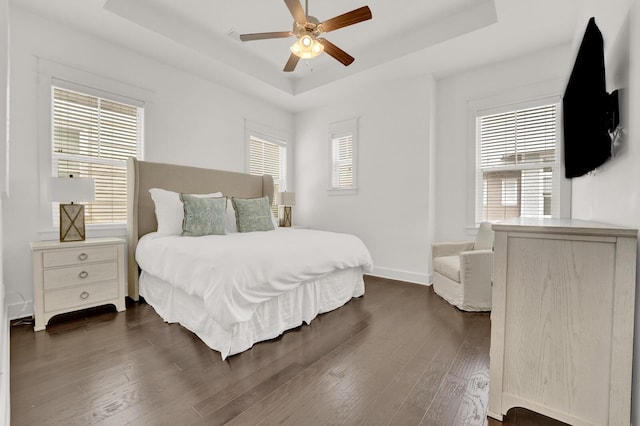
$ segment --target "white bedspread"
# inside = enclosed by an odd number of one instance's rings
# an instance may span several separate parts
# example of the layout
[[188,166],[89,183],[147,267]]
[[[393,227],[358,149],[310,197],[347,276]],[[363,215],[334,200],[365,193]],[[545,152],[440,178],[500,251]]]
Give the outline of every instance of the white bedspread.
[[231,329],[234,324],[250,320],[257,305],[290,290],[307,281],[315,279],[337,270],[361,266],[364,273],[370,271],[372,266],[371,256],[360,239],[352,235],[305,229],[277,229],[273,231],[242,233],[196,237],[169,236],[151,233],[140,239],[136,252],[136,259],[141,269],[172,284],[185,292],[202,298],[207,311],[224,329]]

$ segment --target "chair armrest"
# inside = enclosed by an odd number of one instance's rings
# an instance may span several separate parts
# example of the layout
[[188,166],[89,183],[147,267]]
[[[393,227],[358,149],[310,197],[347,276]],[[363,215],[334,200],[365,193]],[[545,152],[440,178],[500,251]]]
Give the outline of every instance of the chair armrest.
[[461,282],[483,282],[492,281],[494,252],[491,250],[474,250],[460,253],[460,266]]
[[473,250],[474,245],[474,241],[467,241],[465,242],[448,242],[436,243],[432,244],[432,257],[438,257],[458,255],[462,252]]
[[464,296],[465,304],[476,308],[479,310],[490,310],[492,305],[493,258],[494,254],[492,250],[476,250],[461,253],[460,258],[460,282],[464,289]]

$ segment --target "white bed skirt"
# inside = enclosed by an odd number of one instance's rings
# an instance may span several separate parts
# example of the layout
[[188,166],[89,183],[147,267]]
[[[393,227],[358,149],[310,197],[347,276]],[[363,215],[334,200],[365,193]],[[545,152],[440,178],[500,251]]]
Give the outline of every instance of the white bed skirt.
[[303,283],[294,290],[262,303],[258,307],[251,320],[233,325],[232,330],[225,330],[206,313],[203,300],[195,296],[189,295],[164,281],[143,271],[140,277],[140,293],[164,320],[169,323],[178,323],[194,333],[210,347],[220,352],[223,360],[228,356],[242,352],[252,347],[254,343],[275,338],[287,330],[299,326],[304,322],[308,324],[319,314],[333,310],[347,303],[351,298],[362,296],[364,292],[363,270],[358,267],[338,271],[314,281]]

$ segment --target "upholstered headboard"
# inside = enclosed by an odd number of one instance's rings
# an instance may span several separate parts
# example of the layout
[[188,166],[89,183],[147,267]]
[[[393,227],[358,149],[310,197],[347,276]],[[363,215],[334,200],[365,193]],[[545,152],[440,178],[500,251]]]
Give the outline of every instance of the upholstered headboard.
[[142,161],[129,157],[127,164],[127,231],[128,253],[128,296],[135,300],[139,300],[139,289],[138,285],[139,271],[135,258],[135,252],[139,238],[148,233],[156,231],[157,227],[154,204],[148,191],[151,188],[160,188],[176,192],[189,193],[201,193],[222,192],[226,197],[255,198],[267,195],[272,201],[274,186],[272,177],[268,175],[258,176],[235,172],[217,170]]

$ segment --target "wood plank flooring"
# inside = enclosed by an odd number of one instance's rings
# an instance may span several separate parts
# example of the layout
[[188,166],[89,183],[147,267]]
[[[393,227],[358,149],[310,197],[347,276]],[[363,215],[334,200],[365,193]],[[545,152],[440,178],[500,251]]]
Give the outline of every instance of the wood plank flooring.
[[211,350],[193,334],[176,324],[165,324],[149,305],[130,302],[126,312],[118,313],[106,307],[56,317],[45,331],[34,333],[31,325],[14,325],[11,330],[11,395],[12,425],[220,425],[284,424],[289,425],[546,425],[553,426],[563,424],[522,409],[511,410],[503,423],[487,419],[490,323],[488,314],[464,313],[454,308],[434,294],[433,288],[366,276],[366,296],[351,301],[340,309],[317,317],[312,323],[287,332],[277,339],[257,344],[251,349],[222,361],[218,352]]

